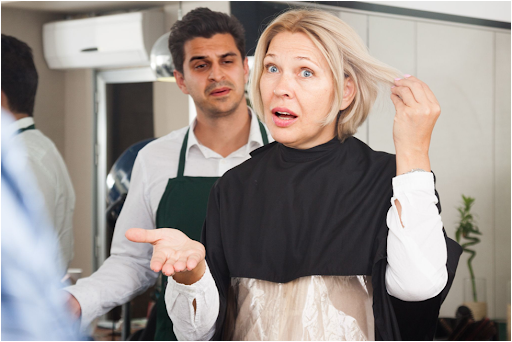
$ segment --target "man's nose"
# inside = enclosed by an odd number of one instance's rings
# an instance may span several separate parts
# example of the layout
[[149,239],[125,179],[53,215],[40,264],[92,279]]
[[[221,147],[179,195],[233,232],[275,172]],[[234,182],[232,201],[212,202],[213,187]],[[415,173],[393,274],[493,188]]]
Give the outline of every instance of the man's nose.
[[209,76],[209,80],[216,82],[218,82],[224,79],[225,76],[223,71],[221,67],[218,63],[213,63],[210,70]]

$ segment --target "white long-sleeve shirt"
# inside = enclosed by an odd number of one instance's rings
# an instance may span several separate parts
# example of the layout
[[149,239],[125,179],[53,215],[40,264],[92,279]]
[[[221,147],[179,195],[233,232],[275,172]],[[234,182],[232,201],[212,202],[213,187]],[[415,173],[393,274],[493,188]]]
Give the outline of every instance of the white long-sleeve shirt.
[[[184,127],[146,145],[138,154],[132,172],[129,192],[115,227],[110,256],[97,271],[89,277],[80,279],[75,286],[65,288],[77,299],[81,307],[81,326],[84,330],[95,318],[104,314],[113,308],[125,303],[155,284],[159,274],[151,270],[149,266],[153,249],[152,245],[132,242],[126,239],[125,232],[130,228],[155,229],[156,211],[169,179],[177,176],[179,157],[183,139],[189,127]],[[251,111],[251,123],[248,143],[225,158],[199,143],[193,131],[195,123],[191,125],[188,140],[184,176],[213,177],[220,177],[228,170],[250,158],[250,152],[263,145],[260,129],[256,115]],[[274,140],[267,134],[269,141]]]
[[[389,232],[387,242],[388,263],[385,277],[386,287],[389,294],[404,301],[422,301],[433,297],[440,293],[447,283],[448,277],[446,268],[447,256],[446,243],[442,229],[443,225],[436,205],[438,201],[435,195],[433,174],[429,172],[415,172],[393,178],[393,195],[387,218]],[[219,308],[219,297],[214,280],[207,265],[205,275],[197,282],[189,286],[177,283],[169,276],[165,300],[169,316],[174,324],[174,331],[178,340],[208,340],[213,336]],[[402,224],[394,200],[400,201],[402,209],[401,216]],[[196,299],[196,310],[191,304]]]
[[23,166],[29,168],[34,175],[40,191],[43,196],[44,206],[43,210],[47,215],[49,222],[54,229],[58,238],[60,249],[60,253],[58,263],[62,269],[63,276],[73,257],[74,252],[74,243],[72,223],[75,204],[75,195],[71,180],[65,164],[54,143],[41,132],[37,129],[33,129],[27,130],[19,134],[15,133],[17,130],[26,128],[34,124],[33,117],[27,117],[18,120],[10,124],[8,130],[14,133],[11,144],[15,144],[23,145],[21,160]]

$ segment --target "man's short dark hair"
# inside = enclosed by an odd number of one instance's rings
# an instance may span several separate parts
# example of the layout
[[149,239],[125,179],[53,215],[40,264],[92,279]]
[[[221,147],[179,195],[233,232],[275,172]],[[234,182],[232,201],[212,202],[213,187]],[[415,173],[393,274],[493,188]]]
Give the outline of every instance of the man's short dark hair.
[[172,27],[169,39],[169,47],[176,70],[183,74],[184,54],[184,44],[188,41],[198,37],[209,38],[216,34],[222,34],[226,33],[232,36],[243,60],[246,58],[245,47],[245,32],[243,27],[239,21],[234,17],[221,12],[216,12],[206,8],[196,8],[185,15],[182,20],[177,21]]
[[14,113],[27,114],[32,116],[33,112],[38,82],[38,75],[33,60],[32,49],[25,43],[13,37],[2,34],[1,37],[1,88],[8,100],[10,110]]

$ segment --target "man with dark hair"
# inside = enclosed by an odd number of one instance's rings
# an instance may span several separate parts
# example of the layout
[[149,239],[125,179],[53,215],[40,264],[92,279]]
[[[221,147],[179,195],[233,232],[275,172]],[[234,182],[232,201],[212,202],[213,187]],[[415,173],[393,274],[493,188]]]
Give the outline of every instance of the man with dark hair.
[[60,247],[60,253],[58,264],[61,268],[63,277],[73,256],[73,239],[72,220],[75,203],[75,193],[65,164],[54,143],[35,127],[33,114],[38,81],[38,76],[33,59],[31,48],[25,43],[13,37],[1,34],[1,106],[13,115],[16,121],[9,126],[9,130],[16,133],[12,139],[13,144],[24,145],[23,153],[20,157],[26,167],[30,167],[34,174],[39,188],[43,194],[45,211],[58,236]]
[[[110,256],[95,274],[78,281],[76,285],[66,289],[71,293],[70,304],[81,318],[82,327],[89,325],[93,319],[126,302],[156,283],[158,275],[149,268],[153,250],[151,245],[134,243],[126,239],[125,232],[130,228],[137,227],[149,230],[168,227],[178,229],[193,239],[199,240],[204,219],[209,192],[214,182],[228,170],[250,158],[251,151],[266,144],[271,137],[246,103],[244,89],[249,73],[248,61],[245,55],[244,31],[240,23],[233,17],[204,8],[197,8],[187,14],[171,28],[169,44],[176,68],[174,74],[177,84],[184,94],[190,94],[194,101],[198,118],[189,126],[173,132],[148,144],[139,152],[133,168],[130,187],[124,207],[116,224]],[[174,286],[181,277],[188,277],[184,271],[171,277],[162,276],[162,290],[156,306],[156,330],[154,338],[158,340],[175,340],[173,327],[166,310],[164,297],[175,294],[171,291],[165,292],[168,283]]]

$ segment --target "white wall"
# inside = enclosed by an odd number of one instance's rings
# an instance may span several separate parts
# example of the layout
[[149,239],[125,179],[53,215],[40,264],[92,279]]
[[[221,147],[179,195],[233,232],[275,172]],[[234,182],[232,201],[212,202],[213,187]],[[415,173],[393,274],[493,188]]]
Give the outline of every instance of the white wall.
[[385,5],[433,12],[477,18],[491,20],[506,22],[511,22],[511,1],[364,1],[366,2],[381,5]]

